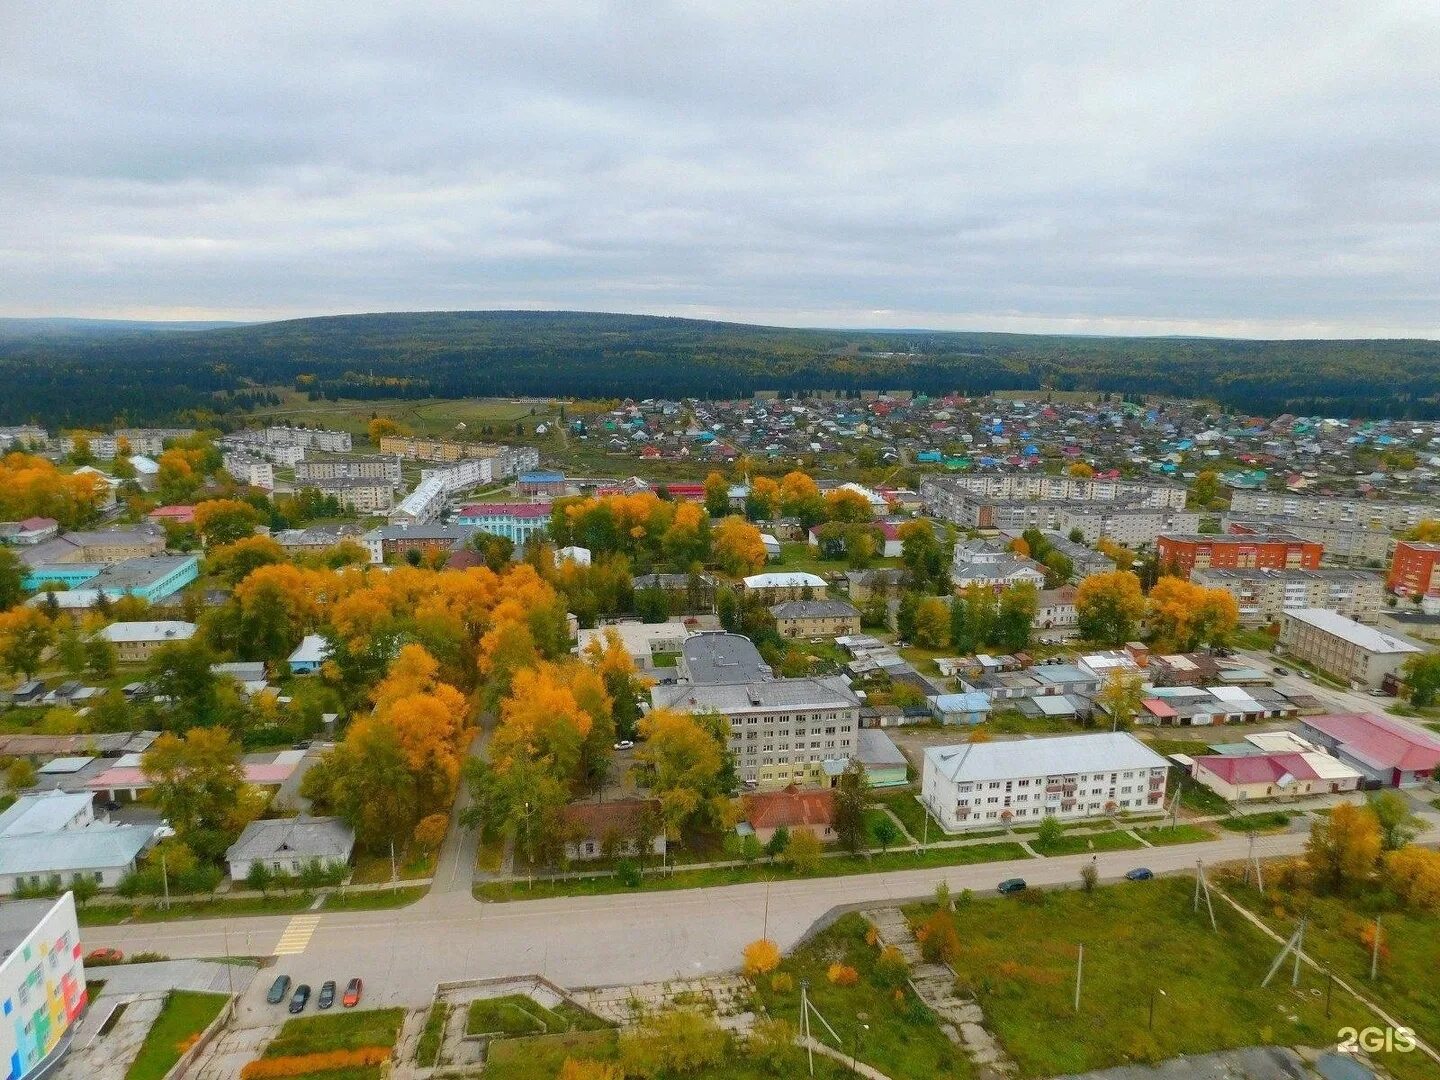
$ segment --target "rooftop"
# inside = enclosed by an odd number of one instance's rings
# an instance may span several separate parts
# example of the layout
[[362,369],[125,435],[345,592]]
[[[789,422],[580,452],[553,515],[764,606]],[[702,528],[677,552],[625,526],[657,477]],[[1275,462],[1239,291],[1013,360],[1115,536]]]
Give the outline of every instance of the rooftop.
[[1385,654],[1390,653],[1418,653],[1424,651],[1421,647],[1404,638],[1369,627],[1332,610],[1317,608],[1310,608],[1284,612],[1284,617],[1307,625],[1341,639],[1368,652]]
[[816,575],[804,572],[771,572],[748,576],[743,579],[746,589],[789,588],[810,588],[823,590],[827,587],[824,579]]
[[347,859],[354,845],[354,832],[337,817],[312,817],[303,815],[293,818],[258,820],[250,823],[226,852],[228,861],[266,859],[282,854],[304,858]]
[[698,685],[757,682],[771,678],[772,672],[752,642],[742,635],[722,632],[707,632],[693,635],[685,639],[682,649],[685,671],[690,683]]
[[658,686],[651,690],[652,700],[657,707],[672,707],[692,711],[712,710],[727,714],[778,709],[845,709],[859,707],[860,701],[841,676],[817,678],[775,679],[760,682]]
[[1123,732],[1107,732],[1014,741],[931,747],[925,751],[926,762],[952,781],[984,781],[1033,776],[1164,768],[1168,763],[1133,736]]
[[800,790],[792,785],[781,791],[746,795],[743,799],[745,820],[754,828],[824,828],[832,824],[834,819],[834,794],[831,789],[813,790]]
[[848,603],[840,600],[822,599],[824,600],[792,600],[779,603],[771,608],[772,614],[778,619],[815,618],[845,618],[858,616],[858,610]]
[[24,795],[0,815],[0,839],[7,841],[15,837],[33,834],[58,832],[67,827],[77,815],[83,814],[92,801],[89,794],[67,794],[57,791]]
[[1375,767],[1411,771],[1433,770],[1440,765],[1440,738],[1423,733],[1396,720],[1371,714],[1328,714],[1304,717],[1301,723],[1337,741],[1346,752]]
[[167,640],[181,641],[190,639],[197,630],[196,624],[188,622],[159,620],[149,621],[121,622],[110,624],[101,631],[101,636],[114,644],[148,642]]

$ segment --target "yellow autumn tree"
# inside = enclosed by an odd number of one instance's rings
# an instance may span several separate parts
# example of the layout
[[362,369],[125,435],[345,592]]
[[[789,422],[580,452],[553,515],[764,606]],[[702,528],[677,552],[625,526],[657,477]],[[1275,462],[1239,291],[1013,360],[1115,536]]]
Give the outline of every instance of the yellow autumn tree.
[[1385,877],[1389,886],[1409,909],[1419,912],[1440,912],[1440,852],[1414,845],[1409,845],[1391,853],[1385,857]]
[[741,576],[756,572],[765,565],[766,555],[764,543],[758,528],[740,517],[732,515],[724,518],[712,528],[712,551],[717,564],[723,571],[734,576]]
[[761,938],[751,942],[744,947],[742,969],[745,975],[752,978],[769,973],[778,967],[781,959],[779,947],[773,940]]
[[1328,892],[1342,892],[1368,881],[1373,873],[1382,852],[1382,837],[1378,820],[1367,808],[1340,803],[1327,815],[1318,816],[1312,823],[1310,836],[1305,849],[1305,860],[1316,888]]

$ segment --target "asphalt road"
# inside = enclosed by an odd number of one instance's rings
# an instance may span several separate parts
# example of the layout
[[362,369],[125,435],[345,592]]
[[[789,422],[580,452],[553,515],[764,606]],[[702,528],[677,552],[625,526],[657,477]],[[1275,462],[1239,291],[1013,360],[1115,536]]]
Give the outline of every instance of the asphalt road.
[[[836,906],[892,902],[929,896],[943,879],[956,892],[967,888],[990,894],[1001,879],[1020,875],[1033,885],[1076,884],[1087,855],[944,868],[679,891],[481,904],[464,892],[434,893],[412,906],[394,911],[322,914],[300,917],[315,927],[298,954],[281,956],[248,990],[241,1013],[259,1009],[272,975],[283,972],[314,986],[327,979],[365,978],[368,1004],[424,1005],[440,981],[539,973],[571,988],[692,977],[736,968],[745,944],[766,934],[788,949],[821,917]],[[272,954],[291,923],[291,915],[85,929],[85,947],[114,946],[132,952],[151,949],[177,958]],[[1198,858],[1210,863],[1244,858],[1249,844],[1243,836],[1227,835],[1212,842],[1099,854],[1097,864],[1103,880],[1117,879],[1141,864],[1159,873],[1192,871]],[[1261,838],[1261,856],[1292,854],[1303,848],[1304,834],[1290,833]],[[286,938],[293,948],[298,933],[293,927]],[[1440,829],[1431,828],[1429,839],[1440,839]]]

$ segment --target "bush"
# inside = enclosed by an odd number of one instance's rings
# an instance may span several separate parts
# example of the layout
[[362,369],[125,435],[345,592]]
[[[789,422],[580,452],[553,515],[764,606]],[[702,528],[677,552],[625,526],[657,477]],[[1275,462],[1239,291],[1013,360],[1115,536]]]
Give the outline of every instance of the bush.
[[636,888],[640,886],[642,879],[641,869],[635,861],[630,859],[620,860],[615,869],[615,875],[622,884],[629,888]]
[[622,1033],[619,1042],[620,1061],[625,1075],[648,1080],[667,1074],[693,1072],[720,1065],[726,1058],[729,1047],[729,1037],[712,1017],[691,1009],[673,1009],[645,1016],[632,1028]]
[[898,987],[904,984],[909,972],[908,963],[899,949],[894,946],[886,946],[881,952],[874,966],[875,983],[885,987]]
[[751,1056],[766,1066],[776,1076],[785,1074],[788,1066],[797,1061],[798,1049],[795,1044],[796,1032],[795,1026],[785,1019],[777,1018],[759,1019],[752,1027],[747,1043]]
[[946,912],[937,910],[928,917],[914,933],[920,945],[922,955],[928,962],[948,964],[959,954],[960,946],[959,937],[953,922]]
[[857,985],[859,981],[858,971],[852,966],[837,962],[831,964],[827,970],[827,980],[837,986],[847,987]]
[[778,968],[781,958],[779,949],[774,941],[767,939],[757,939],[746,946],[743,953],[743,970],[745,975],[753,978],[770,972]]
[[771,976],[770,985],[772,991],[778,994],[787,994],[794,991],[794,977],[787,972],[776,972]]
[[391,1050],[387,1047],[365,1047],[351,1050],[335,1050],[317,1053],[260,1059],[249,1063],[241,1069],[241,1080],[268,1080],[272,1078],[299,1077],[314,1073],[378,1066],[390,1058]]

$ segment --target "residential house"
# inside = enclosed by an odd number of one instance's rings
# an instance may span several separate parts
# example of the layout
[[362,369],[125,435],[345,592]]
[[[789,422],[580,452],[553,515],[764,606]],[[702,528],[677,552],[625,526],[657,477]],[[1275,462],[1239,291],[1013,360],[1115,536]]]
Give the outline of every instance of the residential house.
[[1078,626],[1078,615],[1075,601],[1078,593],[1077,586],[1066,584],[1054,589],[1042,589],[1037,596],[1037,606],[1036,613],[1032,621],[1032,627],[1038,630],[1067,630]]
[[109,624],[100,631],[100,636],[116,646],[118,660],[127,663],[138,663],[148,661],[157,649],[164,645],[188,640],[193,637],[197,629],[196,624],[183,621],[147,621],[121,622]]
[[793,784],[779,790],[745,795],[742,799],[743,823],[762,846],[768,844],[778,830],[783,828],[791,835],[802,830],[812,832],[822,843],[836,840],[834,791],[830,789],[802,790]]
[[1328,750],[1340,759],[1365,774],[1365,786],[1416,787],[1428,782],[1440,767],[1440,738],[1395,718],[1371,714],[1327,714],[1303,717],[1299,721],[1298,733],[1303,738]]
[[327,868],[348,866],[356,839],[353,830],[338,817],[302,816],[259,820],[249,823],[225,853],[231,881],[244,882],[255,864],[262,864],[274,875],[296,876],[307,866],[317,863]]
[[1329,609],[1356,621],[1376,620],[1382,611],[1384,596],[1383,580],[1378,574],[1359,570],[1322,568],[1315,570],[1293,569],[1247,569],[1208,568],[1192,570],[1191,581],[1209,588],[1225,589],[1236,601],[1242,625],[1261,626],[1278,622],[1285,612],[1310,608]]
[[91,794],[52,791],[20,796],[10,808],[0,814],[0,895],[12,895],[20,887],[40,888],[56,877],[65,885],[80,876],[102,887],[112,888],[135,867],[138,858],[153,840],[155,830],[134,825],[120,825],[95,819]]
[[888,599],[898,598],[904,590],[905,572],[902,568],[880,568],[868,570],[854,570],[846,572],[847,590],[852,603],[863,604],[878,596]]
[[820,599],[816,600],[789,600],[776,605],[770,609],[776,620],[777,629],[782,637],[791,638],[829,637],[860,633],[860,615],[858,610],[850,604],[840,600]]
[[287,660],[291,673],[297,675],[311,674],[319,670],[330,654],[330,643],[320,634],[306,635]]
[[1286,800],[1357,790],[1362,780],[1362,773],[1324,752],[1282,752],[1228,755],[1203,755],[1192,758],[1190,776],[1231,803],[1269,799]]
[[825,580],[817,575],[803,572],[771,572],[747,576],[743,580],[744,589],[749,593],[753,593],[772,603],[788,600],[812,599],[825,596],[827,588]]
[[663,857],[667,850],[667,841],[658,799],[625,798],[603,802],[568,804],[561,812],[561,826],[567,859],[578,861],[625,856],[650,855]]
[[1313,608],[1284,612],[1278,644],[1291,655],[1332,675],[1372,688],[1378,688],[1387,676],[1399,676],[1407,660],[1425,651],[1422,647],[1406,638],[1366,626],[1333,611]]

